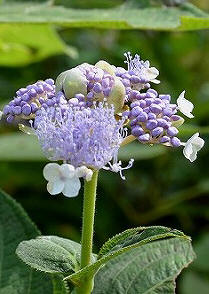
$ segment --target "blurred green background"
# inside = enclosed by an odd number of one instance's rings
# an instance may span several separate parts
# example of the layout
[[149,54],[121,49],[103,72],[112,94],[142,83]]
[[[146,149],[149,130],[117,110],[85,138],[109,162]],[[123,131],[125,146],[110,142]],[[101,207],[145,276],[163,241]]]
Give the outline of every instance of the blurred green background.
[[[83,62],[94,63],[101,59],[118,66],[123,66],[124,57],[123,53],[127,51],[140,54],[143,59],[149,59],[152,65],[159,69],[161,84],[155,88],[160,93],[171,93],[174,102],[182,91],[186,89],[186,97],[195,104],[195,118],[182,126],[180,136],[185,140],[198,130],[206,142],[204,149],[199,153],[197,161],[192,164],[183,157],[182,150],[174,150],[137,145],[130,145],[126,151],[122,151],[121,157],[124,161],[132,157],[136,158],[134,167],[126,172],[126,181],[122,181],[118,175],[105,171],[101,171],[99,178],[94,240],[95,240],[95,252],[111,236],[133,226],[160,224],[182,230],[187,234],[192,236],[195,249],[198,257],[191,267],[181,276],[178,286],[178,293],[183,294],[209,293],[209,184],[208,161],[209,125],[209,31],[203,31],[176,33],[130,30],[109,30],[56,28],[56,33],[41,25],[35,27],[31,25],[26,28],[26,33],[21,31],[22,27],[17,26],[12,29],[7,25],[0,25],[0,102],[1,107],[14,96],[16,90],[39,79],[54,78],[61,72]],[[53,234],[73,239],[79,242],[81,230],[82,202],[82,190],[78,197],[70,200],[62,196],[50,196],[46,190],[46,183],[42,175],[42,171],[45,163],[40,154],[39,148],[29,136],[19,137],[16,126],[9,126],[1,120],[0,131],[0,187],[20,202],[34,222],[38,225],[43,234]],[[80,1],[71,1],[71,7],[79,8],[104,7],[111,7],[124,1],[97,1]],[[209,4],[207,0],[190,1],[209,12]]]

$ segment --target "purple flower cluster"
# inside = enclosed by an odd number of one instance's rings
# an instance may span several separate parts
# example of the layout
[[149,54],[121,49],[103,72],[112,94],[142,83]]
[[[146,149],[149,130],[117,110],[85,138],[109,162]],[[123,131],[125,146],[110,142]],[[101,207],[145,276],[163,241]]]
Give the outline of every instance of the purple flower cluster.
[[44,108],[43,106],[36,114],[34,130],[39,140],[46,157],[51,160],[61,160],[69,162],[76,167],[85,165],[85,166],[97,169],[103,168],[106,164],[117,157],[118,150],[123,139],[121,131],[123,120],[117,121],[114,115],[114,107],[109,108],[106,104],[102,103],[91,108],[83,108],[72,106],[68,103],[62,106]]
[[105,98],[104,97],[108,98],[111,92],[115,82],[114,77],[110,74],[104,70],[100,68],[88,64],[84,64],[79,66],[78,67],[82,72],[85,76],[87,80],[87,92],[86,99],[87,101],[86,106],[88,107],[93,105],[93,101],[101,101]]
[[34,117],[34,115],[39,108],[45,103],[52,104],[54,100],[51,99],[55,96],[55,91],[54,80],[52,79],[48,79],[44,81],[39,81],[31,85],[29,85],[25,88],[23,88],[19,89],[16,93],[16,97],[12,100],[8,104],[4,106],[3,112],[6,116],[7,118],[7,122],[11,123],[14,119],[15,117],[19,117],[25,119],[29,119]]
[[140,56],[136,54],[133,59],[130,53],[131,52],[125,53],[126,59],[125,63],[127,63],[128,67],[127,71],[125,69],[121,67],[117,67],[115,71],[115,75],[120,78],[121,82],[122,82],[126,89],[126,101],[133,101],[136,97],[137,94],[141,95],[140,94],[140,90],[150,88],[150,82],[157,83],[159,83],[159,81],[155,79],[159,74],[158,70],[156,68],[152,67],[150,69],[150,65],[149,61],[146,61],[140,60]]
[[175,147],[179,147],[181,144],[180,140],[175,136],[178,134],[178,129],[173,126],[176,122],[182,119],[180,116],[176,115],[177,111],[177,105],[169,103],[171,99],[170,95],[160,95],[153,89],[148,89],[146,93],[143,93],[137,96],[134,101],[130,105],[130,111],[124,112],[124,116],[128,116],[131,120],[130,124],[131,130],[132,135],[136,137],[142,143],[147,143],[151,144],[160,143],[169,145]]

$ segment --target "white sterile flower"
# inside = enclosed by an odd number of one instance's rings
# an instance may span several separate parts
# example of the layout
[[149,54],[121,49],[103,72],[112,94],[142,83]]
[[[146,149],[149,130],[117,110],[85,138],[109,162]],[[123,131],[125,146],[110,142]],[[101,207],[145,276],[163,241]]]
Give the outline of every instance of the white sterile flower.
[[55,194],[63,193],[64,196],[69,197],[74,197],[78,195],[81,185],[79,178],[76,173],[75,167],[69,164],[64,164],[60,165],[56,163],[49,163],[44,167],[43,172],[44,178],[48,181],[47,188],[48,192],[52,195],[57,195]]
[[4,112],[0,111],[0,120],[1,120],[3,113]]
[[192,162],[196,160],[197,156],[197,152],[204,146],[204,141],[203,139],[199,137],[199,133],[195,133],[186,143],[182,143],[182,145],[186,146],[184,147],[183,152],[184,156]]
[[86,166],[83,166],[76,168],[76,173],[78,177],[83,177],[83,178],[87,180],[85,181],[90,181],[92,178],[93,172],[90,168],[89,170]]
[[180,95],[177,100],[177,105],[179,110],[186,116],[190,118],[192,118],[195,116],[192,113],[194,107],[193,103],[188,100],[185,97],[184,99],[185,91],[183,91]]
[[150,67],[152,68],[146,68],[145,71],[146,77],[152,82],[156,84],[158,84],[161,82],[155,78],[159,75],[159,71],[154,67]]

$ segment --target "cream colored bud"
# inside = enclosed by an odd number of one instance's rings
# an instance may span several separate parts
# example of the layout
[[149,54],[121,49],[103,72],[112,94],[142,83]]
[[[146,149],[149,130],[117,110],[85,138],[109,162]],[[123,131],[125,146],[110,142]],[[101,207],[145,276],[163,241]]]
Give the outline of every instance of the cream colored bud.
[[114,67],[107,62],[103,60],[98,61],[95,65],[95,67],[99,68],[107,72],[111,75],[114,75],[115,69],[114,71]]
[[64,72],[59,75],[56,81],[56,92],[63,90],[66,98],[69,99],[74,97],[76,93],[77,94],[81,94],[86,95],[87,93],[87,82],[86,78],[83,74],[79,69],[80,68],[73,68],[69,70]]
[[112,90],[107,100],[107,102],[109,105],[113,104],[115,109],[115,113],[117,113],[121,112],[124,105],[125,97],[125,88],[123,84],[119,79],[120,78],[115,77],[115,82],[113,86]]

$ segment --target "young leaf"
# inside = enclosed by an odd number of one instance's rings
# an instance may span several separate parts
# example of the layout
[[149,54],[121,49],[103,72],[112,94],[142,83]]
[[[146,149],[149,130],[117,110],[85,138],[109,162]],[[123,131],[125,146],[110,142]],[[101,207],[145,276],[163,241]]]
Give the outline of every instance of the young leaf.
[[37,270],[43,271],[49,273],[56,273],[69,274],[75,272],[79,269],[80,255],[81,245],[73,241],[55,236],[42,236],[28,241],[24,241],[20,243],[16,251],[17,254],[21,260],[33,268]]
[[182,269],[188,265],[193,260],[194,256],[190,241],[178,238],[169,239],[153,242],[131,250],[111,260],[96,274],[95,278],[93,294],[107,294],[109,293],[114,294],[118,293],[123,294],[133,294],[138,293],[143,294],[160,293],[173,294],[175,291],[175,279]]
[[[1,5],[0,16],[0,22],[5,23],[12,23],[55,24],[67,27],[90,27],[107,29],[143,29],[168,31],[173,30],[187,30],[187,24],[190,29],[209,29],[209,15],[196,8],[194,5],[184,4],[174,7],[167,7],[162,5],[158,7],[132,8],[124,9],[124,6],[119,6],[112,9],[77,9],[67,8],[60,6],[53,6],[48,4],[26,3],[12,3]],[[185,17],[183,25],[181,25],[181,18],[186,16],[194,18],[195,23],[190,23]],[[200,21],[203,16],[205,18],[204,22]]]
[[65,280],[70,280],[74,285],[78,287],[85,283],[85,280],[93,277],[99,269],[109,261],[118,256],[132,249],[140,247],[146,244],[157,240],[161,240],[167,238],[179,238],[189,242],[189,237],[185,236],[182,232],[164,227],[157,226],[155,227],[149,227],[145,228],[145,227],[133,229],[128,230],[116,236],[111,239],[106,243],[104,245],[100,251],[98,256],[98,260],[94,263],[71,275],[65,278]]
[[[21,293],[34,294],[53,294],[53,286],[52,280],[48,275],[40,273],[29,268],[22,263],[15,254],[15,251],[19,243],[23,240],[36,237],[40,235],[40,233],[19,204],[18,204],[10,197],[6,194],[0,191],[0,294],[17,294]],[[56,277],[56,280],[59,280],[59,288],[64,285],[60,277]],[[54,294],[59,293],[57,290]],[[63,291],[62,294],[67,293]]]

